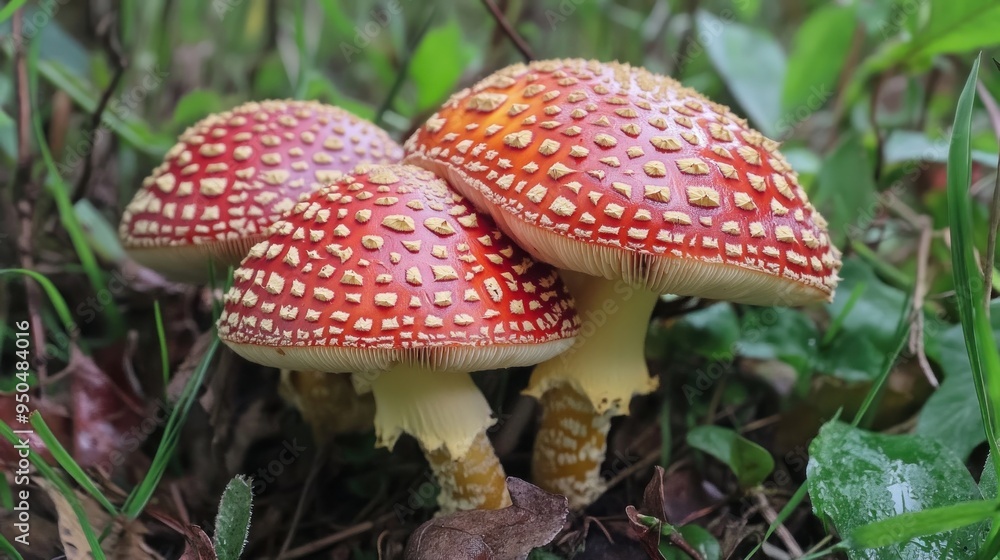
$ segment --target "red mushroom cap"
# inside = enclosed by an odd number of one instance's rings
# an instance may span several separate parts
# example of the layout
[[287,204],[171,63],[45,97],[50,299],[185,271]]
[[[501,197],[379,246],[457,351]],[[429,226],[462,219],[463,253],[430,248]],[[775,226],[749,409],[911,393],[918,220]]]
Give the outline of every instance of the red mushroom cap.
[[200,273],[210,256],[224,265],[237,264],[251,246],[263,238],[264,230],[283,213],[292,208],[299,196],[343,175],[359,163],[390,163],[401,159],[401,149],[382,129],[341,109],[312,101],[268,101],[248,103],[226,112],[206,117],[183,133],[162,164],[153,170],[124,212],[119,231],[127,250],[142,264],[173,274]]
[[273,225],[266,240],[254,246],[236,271],[219,323],[219,336],[245,358],[271,366],[359,372],[386,369],[396,363],[417,363],[441,369],[469,370],[532,364],[553,356],[571,346],[578,322],[570,296],[554,268],[534,261],[498,230],[489,216],[478,214],[431,172],[412,166],[360,166],[354,173],[301,199],[291,212]]
[[454,96],[406,142],[407,161],[438,172],[481,208],[488,209],[509,234],[536,257],[560,267],[641,284],[654,291],[762,304],[794,304],[830,298],[838,280],[839,252],[830,244],[825,222],[811,204],[777,145],[724,107],[666,77],[623,64],[578,60],[549,60],[507,67]]

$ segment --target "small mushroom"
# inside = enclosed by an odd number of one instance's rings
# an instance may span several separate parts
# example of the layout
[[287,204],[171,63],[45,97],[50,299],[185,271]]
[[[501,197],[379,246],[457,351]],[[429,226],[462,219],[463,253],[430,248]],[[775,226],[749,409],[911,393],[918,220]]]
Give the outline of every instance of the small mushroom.
[[370,387],[376,402],[375,425],[379,445],[391,448],[404,431],[418,440],[441,486],[439,504],[444,513],[458,509],[497,509],[510,504],[503,472],[485,432],[494,423],[489,405],[466,372],[475,370],[534,364],[552,357],[571,346],[578,324],[572,301],[554,268],[535,262],[501,233],[489,217],[479,213],[431,172],[410,166],[359,166],[354,173],[301,199],[287,215],[273,225],[267,238],[253,247],[236,272],[218,324],[221,339],[237,353],[254,362],[275,367],[354,372],[355,384]]
[[294,205],[298,197],[336,179],[360,163],[390,163],[400,160],[401,148],[380,128],[339,108],[310,101],[265,101],[248,103],[219,114],[211,115],[186,130],[166,155],[164,162],[153,170],[124,211],[119,230],[124,247],[135,261],[174,279],[202,283],[207,281],[210,261],[221,270],[239,263],[251,246],[263,239],[266,228]]
[[435,171],[482,209],[535,258],[573,272],[579,312],[583,322],[576,347],[536,367],[527,392],[542,399],[543,421],[535,443],[533,480],[544,489],[566,495],[575,509],[591,503],[604,489],[600,474],[611,416],[627,414],[631,397],[653,391],[658,383],[650,377],[642,354],[648,320],[659,294],[672,293],[760,305],[795,305],[830,300],[838,280],[839,252],[830,242],[825,221],[811,204],[777,145],[724,107],[672,79],[624,64],[579,60],[549,60],[511,66],[452,96],[405,144],[406,161]]

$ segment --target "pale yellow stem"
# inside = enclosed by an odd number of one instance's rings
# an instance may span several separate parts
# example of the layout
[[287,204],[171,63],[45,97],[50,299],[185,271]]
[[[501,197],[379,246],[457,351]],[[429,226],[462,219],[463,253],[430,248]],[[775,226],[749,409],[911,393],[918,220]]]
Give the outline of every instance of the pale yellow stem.
[[376,402],[375,426],[378,444],[390,448],[404,431],[418,440],[434,472],[440,488],[438,503],[442,513],[468,509],[494,509],[511,505],[505,482],[505,474],[485,433],[494,422],[489,405],[467,373],[442,373],[412,365],[398,365],[390,370],[367,376]]
[[594,277],[576,277],[568,280],[569,286],[579,286],[574,293],[582,323],[576,343],[566,352],[536,367],[526,392],[542,401],[542,423],[536,439],[532,466],[534,482],[544,489],[566,495],[572,507],[578,509],[590,504],[604,489],[599,467],[605,459],[607,434],[612,416],[627,414],[632,396],[650,393],[656,389],[657,381],[649,377],[644,355],[644,344],[649,318],[658,295],[620,282]]
[[279,386],[279,394],[287,401],[297,408],[311,428],[318,443],[325,442],[340,434],[358,433],[372,429],[375,406],[371,394],[358,394],[353,386],[350,375],[312,371],[281,370],[281,382]]

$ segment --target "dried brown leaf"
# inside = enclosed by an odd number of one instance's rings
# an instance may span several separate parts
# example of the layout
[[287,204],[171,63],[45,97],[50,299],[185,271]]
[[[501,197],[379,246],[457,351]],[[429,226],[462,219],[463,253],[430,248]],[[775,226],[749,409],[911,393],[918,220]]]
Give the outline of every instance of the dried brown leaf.
[[69,368],[71,379],[71,392],[73,424],[73,457],[83,468],[106,464],[112,455],[125,450],[126,434],[134,432],[143,420],[136,411],[141,409],[137,398],[117,383],[89,357],[74,347],[71,351]]
[[[140,521],[134,520],[123,524],[118,520],[112,520],[111,516],[86,494],[75,490],[75,494],[82,507],[87,519],[96,533],[101,534],[110,524],[111,530],[101,543],[102,549],[110,560],[162,560],[161,556],[153,551],[146,543],[144,538],[148,531]],[[92,558],[90,545],[85,535],[80,521],[66,497],[51,483],[45,479],[38,477],[37,482],[53,502],[56,509],[59,537],[67,560],[88,560]]]
[[456,560],[525,560],[532,549],[546,545],[563,529],[568,513],[568,504],[565,497],[547,493],[534,485],[513,477],[507,477],[507,484],[513,505],[499,510],[482,510],[458,512],[431,520],[418,527],[409,540],[405,555],[405,560],[438,560],[445,558]]
[[212,541],[199,526],[192,525],[187,528],[187,533],[184,535],[186,540],[185,544],[185,548],[179,560],[216,560],[217,556]]

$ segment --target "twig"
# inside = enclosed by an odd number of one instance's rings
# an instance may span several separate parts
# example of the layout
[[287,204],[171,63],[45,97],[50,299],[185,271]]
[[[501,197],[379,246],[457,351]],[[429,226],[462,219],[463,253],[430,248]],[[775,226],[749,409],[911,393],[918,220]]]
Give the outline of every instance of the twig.
[[314,458],[298,500],[297,505],[291,523],[284,541],[277,557],[277,560],[282,560],[285,556],[292,542],[299,523],[307,502],[312,496],[311,492],[321,470],[326,461],[327,452],[331,443],[329,439],[326,441],[322,442]]
[[96,144],[96,133],[102,125],[103,114],[106,108],[123,77],[127,66],[127,62],[118,45],[113,33],[115,18],[110,14],[106,14],[99,25],[99,34],[103,36],[105,47],[115,65],[115,72],[110,83],[103,93],[91,117],[90,127],[88,138],[94,139],[87,144],[86,152],[83,156],[84,166],[80,178],[74,191],[72,200],[76,202],[82,198],[86,198],[88,186],[94,165],[93,161]]
[[[776,533],[786,547],[788,553],[793,557],[801,557],[803,552],[791,533],[782,523],[777,526]],[[755,491],[753,495],[762,514],[769,525],[774,525],[777,519],[777,513],[772,507],[766,498],[761,492]]]
[[525,62],[529,62],[535,58],[531,48],[512,26],[505,16],[496,5],[493,0],[482,0],[483,4],[491,13],[497,23],[512,42],[525,60]]
[[[14,182],[15,191],[18,185],[24,185],[22,202],[17,205],[20,215],[20,229],[17,242],[21,266],[32,271],[35,267],[33,255],[34,221],[34,210],[39,191],[31,180],[32,159],[30,142],[32,125],[31,107],[26,52],[26,44],[29,39],[23,36],[23,8],[17,10],[13,16],[12,31],[15,42],[15,62],[17,81],[17,100],[18,156]],[[48,375],[45,353],[45,341],[44,326],[40,312],[40,289],[32,282],[25,282],[26,303],[31,324],[35,347],[37,351],[35,365],[40,384],[39,393],[43,392]]]
[[927,358],[924,347],[924,304],[927,292],[927,271],[932,232],[932,222],[927,216],[921,216],[923,223],[919,239],[916,269],[916,279],[914,289],[913,312],[913,324],[910,332],[909,349],[916,356],[921,369],[931,386],[938,387],[939,383]]
[[283,557],[284,560],[291,560],[312,554],[321,550],[348,539],[365,533],[375,528],[377,524],[381,524],[393,518],[396,514],[395,512],[390,512],[374,520],[367,521],[360,523],[328,536],[288,551]]
[[609,490],[637,472],[650,466],[656,462],[661,457],[661,448],[658,446],[637,462],[624,469],[610,480],[608,482],[605,491]]

